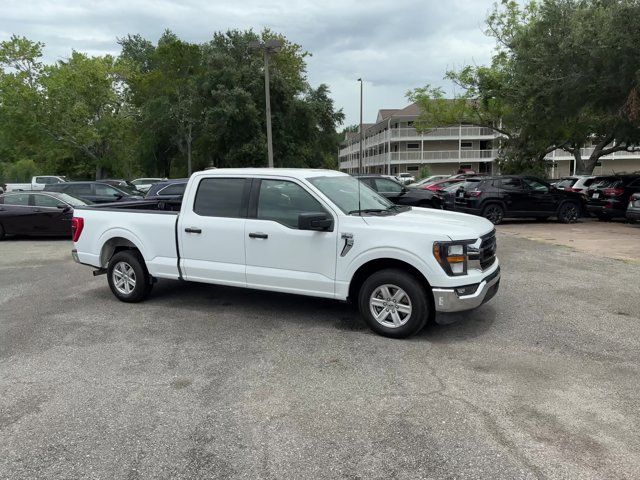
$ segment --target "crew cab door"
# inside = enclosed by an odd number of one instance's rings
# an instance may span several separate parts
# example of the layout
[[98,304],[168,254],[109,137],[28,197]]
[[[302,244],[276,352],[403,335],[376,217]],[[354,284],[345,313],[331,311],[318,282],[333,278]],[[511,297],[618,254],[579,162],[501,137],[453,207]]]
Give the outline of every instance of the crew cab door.
[[[249,212],[245,227],[246,263],[247,287],[328,297],[334,297],[337,239],[336,215],[300,183],[291,179],[254,179],[251,194]],[[321,213],[326,212],[333,220],[333,228],[329,231],[299,230],[298,225],[299,215],[303,213]]]
[[195,179],[199,183],[190,187],[195,190],[195,195],[190,195],[184,199],[178,222],[178,237],[183,277],[188,280],[235,286],[246,286],[245,265],[245,228],[250,180],[243,178],[232,178],[216,176]]

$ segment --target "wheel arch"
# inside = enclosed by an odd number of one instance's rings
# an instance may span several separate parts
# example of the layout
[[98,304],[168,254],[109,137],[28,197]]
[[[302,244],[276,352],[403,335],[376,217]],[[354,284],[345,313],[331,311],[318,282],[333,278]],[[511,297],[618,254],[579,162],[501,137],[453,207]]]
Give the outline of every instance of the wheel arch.
[[406,261],[395,258],[386,257],[369,260],[359,266],[351,277],[348,290],[348,299],[353,302],[357,297],[360,288],[366,279],[372,274],[378,271],[386,269],[396,269],[404,271],[408,273],[427,286],[427,292],[429,301],[433,310],[434,302],[431,284],[423,273],[417,268]]
[[142,256],[142,252],[134,242],[126,238],[118,236],[112,237],[103,244],[100,254],[100,264],[104,269],[108,264],[110,259],[117,253],[124,250],[133,250],[138,251]]

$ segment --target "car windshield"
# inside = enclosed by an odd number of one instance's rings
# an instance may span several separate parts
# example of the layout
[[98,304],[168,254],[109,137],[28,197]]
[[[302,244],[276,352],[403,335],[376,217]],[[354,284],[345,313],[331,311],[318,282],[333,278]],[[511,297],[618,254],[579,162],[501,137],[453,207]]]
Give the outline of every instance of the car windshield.
[[555,186],[560,189],[568,188],[573,186],[576,183],[577,179],[575,178],[565,178],[558,182],[557,182]]
[[71,206],[81,206],[88,205],[87,201],[84,201],[80,199],[70,195],[63,193],[62,193],[55,197]]
[[121,191],[129,195],[140,195],[140,192],[134,187],[127,185],[118,185],[116,188]]
[[373,210],[388,209],[394,205],[392,203],[355,178],[350,176],[327,176],[310,178],[308,180],[334,203],[345,213],[361,210]]

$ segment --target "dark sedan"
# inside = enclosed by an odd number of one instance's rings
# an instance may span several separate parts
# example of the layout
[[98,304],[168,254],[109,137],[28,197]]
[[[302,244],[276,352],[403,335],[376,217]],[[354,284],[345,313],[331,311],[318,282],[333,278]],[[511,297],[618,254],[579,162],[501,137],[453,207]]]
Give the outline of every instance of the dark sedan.
[[71,221],[74,207],[87,205],[87,203],[70,195],[52,192],[42,192],[13,192],[0,195],[0,240],[6,235],[51,236],[71,236]]
[[69,182],[47,185],[45,187],[45,191],[50,191],[64,193],[95,203],[108,203],[126,201],[143,200],[142,194],[134,188],[123,186],[116,187],[103,182],[85,181],[79,181],[77,182]]
[[185,191],[188,179],[175,179],[171,180],[166,180],[155,184],[151,186],[145,197],[146,200],[171,200],[180,201]]
[[637,194],[632,195],[630,199],[628,207],[626,213],[626,217],[631,223],[640,222],[640,193],[635,193]]
[[440,199],[433,191],[412,187],[407,187],[396,181],[389,178],[377,175],[360,175],[356,177],[365,184],[395,204],[432,208],[441,208]]

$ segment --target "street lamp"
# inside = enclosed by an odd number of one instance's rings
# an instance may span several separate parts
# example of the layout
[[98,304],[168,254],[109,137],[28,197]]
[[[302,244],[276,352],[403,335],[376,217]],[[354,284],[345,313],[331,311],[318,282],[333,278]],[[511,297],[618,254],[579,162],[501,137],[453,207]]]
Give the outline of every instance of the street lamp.
[[363,162],[363,83],[362,78],[358,78],[358,82],[360,82],[360,129],[359,155],[358,172],[360,174],[364,172],[362,172]]
[[270,93],[269,66],[269,55],[278,52],[284,43],[280,40],[276,39],[271,39],[264,42],[257,40],[249,42],[249,48],[253,50],[262,50],[264,59],[265,85],[266,118],[268,155],[268,168],[274,168],[271,120]]

